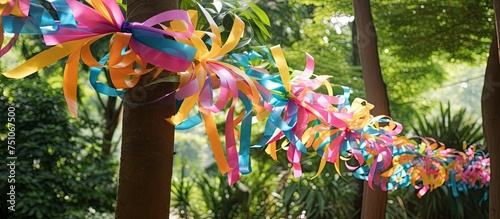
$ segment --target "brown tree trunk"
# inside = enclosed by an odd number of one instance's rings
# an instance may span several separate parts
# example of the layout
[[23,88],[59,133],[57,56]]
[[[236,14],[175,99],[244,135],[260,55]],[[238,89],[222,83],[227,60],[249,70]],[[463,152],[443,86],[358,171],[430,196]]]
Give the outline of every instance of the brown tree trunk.
[[[370,6],[370,0],[353,0],[353,4],[358,40],[358,45],[363,78],[364,82],[367,101],[375,105],[375,107],[372,112],[373,115],[389,115],[389,104],[386,90],[386,86],[383,80],[380,67],[378,53],[377,38]],[[365,181],[363,192],[363,200],[361,218],[374,219],[385,219],[387,197],[387,193],[379,189],[378,187],[374,190],[370,189],[367,183]]]
[[495,36],[491,45],[485,75],[481,101],[483,124],[483,131],[486,143],[490,156],[490,162],[491,175],[489,191],[489,218],[500,218],[500,202],[498,198],[500,195],[500,171],[495,171],[494,169],[500,167],[500,135],[497,133],[500,133],[500,74],[499,43],[498,41],[500,20],[500,2],[497,0],[494,1],[495,19]]
[[[357,67],[361,65],[360,61],[358,44],[357,40],[358,36],[356,26],[356,21],[354,21],[350,23],[351,35],[352,51],[351,49],[352,57],[352,66],[356,66]],[[359,193],[355,196],[353,205],[355,210],[356,210],[352,216],[351,214],[351,219],[357,219],[361,217],[361,213],[363,198],[364,182],[365,181],[360,179],[356,179],[357,188]]]
[[352,42],[352,63],[350,63],[354,66],[360,66],[360,61],[358,44],[357,40],[358,36],[356,24],[356,23],[355,19],[352,23],[351,21],[350,28],[352,33],[351,38]]
[[500,65],[498,51],[497,40],[494,39],[491,47],[486,69],[481,101],[483,124],[483,131],[490,158],[490,163],[491,175],[489,191],[489,218],[500,218],[500,203],[498,197],[500,197],[500,171],[495,171],[494,169],[500,166],[499,162],[500,160],[499,152],[500,144],[500,120],[499,116],[500,108],[499,101],[500,103]]
[[[174,148],[174,127],[164,119],[175,114],[175,100],[173,95],[151,104],[137,105],[129,103],[146,102],[151,101],[175,90],[177,85],[173,83],[163,83],[159,86],[142,87],[150,81],[149,77],[143,76],[138,85],[126,92],[125,97],[123,121],[123,132],[120,163],[119,180],[116,213],[116,218],[128,218],[135,219],[139,218],[160,219],[169,218],[170,193]],[[177,0],[127,0],[128,13],[127,17],[128,21],[141,22],[161,12],[178,8]],[[169,73],[163,72],[162,77]]]

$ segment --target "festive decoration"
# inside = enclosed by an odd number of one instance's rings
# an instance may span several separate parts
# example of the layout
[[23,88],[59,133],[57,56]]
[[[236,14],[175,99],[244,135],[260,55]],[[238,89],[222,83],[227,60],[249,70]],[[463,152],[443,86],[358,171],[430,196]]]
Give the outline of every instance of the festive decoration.
[[[209,26],[209,30],[193,30],[199,20],[197,11],[174,10],[161,13],[142,23],[130,23],[125,21],[121,10],[114,0],[87,0],[88,6],[75,0],[49,0],[58,16],[57,21],[37,2],[0,0],[1,23],[3,31],[15,35],[0,52],[0,58],[11,48],[19,34],[42,35],[47,46],[52,46],[19,66],[2,74],[11,78],[23,78],[64,57],[69,56],[64,69],[64,83],[63,88],[69,111],[77,116],[76,90],[80,60],[91,68],[89,79],[92,86],[100,93],[111,96],[121,96],[126,88],[135,87],[141,75],[152,74],[165,70],[178,73],[179,85],[175,97],[178,101],[178,111],[173,117],[165,118],[179,129],[188,129],[201,123],[205,125],[215,159],[221,173],[227,173],[230,185],[238,181],[240,174],[251,173],[250,152],[250,138],[254,121],[265,121],[265,128],[261,141],[252,147],[263,148],[273,159],[277,159],[278,140],[290,143],[284,148],[296,178],[302,175],[301,156],[317,154],[321,160],[316,177],[328,163],[332,163],[339,172],[342,164],[358,178],[368,181],[370,186],[379,186],[385,191],[412,185],[418,192],[419,197],[443,185],[450,186],[454,196],[469,189],[488,186],[490,170],[488,155],[472,146],[461,152],[448,148],[434,139],[419,137],[408,139],[399,135],[404,127],[387,116],[371,116],[370,111],[375,106],[357,97],[350,103],[350,89],[344,86],[342,94],[334,95],[327,76],[314,76],[314,59],[306,53],[306,68],[302,71],[290,71],[280,45],[239,54],[232,51],[238,46],[245,29],[245,23],[236,15],[228,36],[223,40],[221,31],[208,12],[200,6],[202,14]],[[96,60],[90,46],[110,35],[108,54]],[[221,142],[213,114],[226,112],[226,122],[224,127],[225,145]],[[109,83],[97,82],[98,77],[103,67],[109,70]],[[327,95],[316,92],[322,85],[327,89]],[[153,25],[159,25],[164,29],[156,29]],[[152,83],[161,83],[161,79]],[[161,24],[168,21],[168,26]]]
[[[138,81],[141,75],[148,73],[153,69],[147,67],[147,63],[172,71],[184,71],[191,65],[196,49],[169,39],[165,39],[164,35],[178,37],[187,37],[192,35],[193,27],[188,16],[187,12],[179,10],[163,12],[142,23],[129,23],[125,21],[120,8],[114,0],[101,0],[88,1],[92,8],[75,0],[50,0],[59,17],[57,21],[38,3],[32,1],[30,10],[27,18],[9,16],[3,17],[3,25],[6,32],[17,34],[39,34],[43,35],[46,45],[53,47],[40,53],[16,68],[4,73],[5,76],[13,78],[23,78],[64,57],[69,55],[64,72],[64,94],[70,111],[75,117],[77,114],[76,93],[79,59],[92,68],[89,78],[91,85],[99,92],[111,96],[119,96],[124,92],[118,89],[132,88]],[[112,36],[109,48],[109,54],[103,57],[100,61],[96,61],[93,56],[90,47],[94,42],[108,35]],[[151,26],[172,20],[185,22],[185,30],[180,29],[181,25],[176,22],[176,29],[160,30]],[[108,67],[113,87],[97,81],[101,68],[106,65]]]
[[4,34],[2,17],[5,16],[10,16],[25,17],[29,14],[28,13],[30,7],[30,3],[29,0],[0,0],[0,29],[1,33],[0,38],[0,57],[1,57],[7,53],[12,47],[16,41],[18,37],[18,34],[15,34],[9,42],[2,48],[2,47],[4,40]]

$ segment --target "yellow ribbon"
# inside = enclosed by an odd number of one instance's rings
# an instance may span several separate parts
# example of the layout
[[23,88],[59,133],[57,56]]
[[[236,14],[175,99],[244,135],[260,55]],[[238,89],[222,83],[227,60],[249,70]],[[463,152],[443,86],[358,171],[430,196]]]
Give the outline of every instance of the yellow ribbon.
[[[184,121],[197,102],[199,97],[199,92],[202,88],[205,82],[207,73],[205,69],[207,69],[206,64],[209,62],[215,62],[223,65],[229,68],[239,75],[245,78],[246,82],[251,82],[251,79],[240,69],[230,65],[217,61],[216,58],[223,56],[232,50],[238,44],[240,37],[243,33],[244,29],[244,23],[240,18],[236,16],[229,36],[225,44],[223,45],[219,29],[208,13],[203,8],[202,11],[206,17],[212,31],[211,32],[196,30],[190,38],[186,39],[175,39],[180,42],[197,48],[197,52],[195,56],[195,67],[191,69],[192,73],[180,74],[181,86],[194,79],[196,79],[198,83],[198,92],[184,100],[177,113],[168,120],[175,125],[177,125]],[[187,11],[191,16],[193,25],[196,26],[197,18],[197,12],[192,10]],[[206,35],[211,37],[212,43],[210,50],[202,39]],[[258,93],[254,85],[251,89],[254,94]],[[257,104],[259,96],[254,96],[253,101]]]
[[57,45],[46,50],[41,52],[25,62],[21,65],[7,72],[1,73],[6,77],[18,79],[26,77],[51,64],[67,56],[82,45],[87,39],[80,40],[72,41]]
[[286,91],[289,93],[291,89],[291,81],[288,66],[282,50],[279,44],[275,46],[271,47],[270,50],[272,54],[278,68],[280,75],[281,78]]
[[[218,80],[216,75],[209,66],[210,63],[220,65],[230,70],[235,74],[243,79],[243,81],[237,81],[237,86],[240,91],[245,93],[250,98],[255,106],[259,104],[260,96],[251,78],[247,76],[243,70],[229,64],[218,61],[217,59],[225,55],[234,49],[239,42],[245,27],[244,22],[236,15],[233,25],[227,40],[223,43],[219,28],[206,10],[200,7],[203,14],[206,18],[210,27],[211,32],[207,31],[196,30],[190,38],[182,39],[175,39],[180,42],[197,48],[197,52],[195,56],[194,66],[186,72],[179,73],[180,79],[180,83],[179,90],[189,83],[193,81],[197,83],[197,91],[192,95],[184,99],[176,114],[167,120],[173,124],[177,125],[183,122],[198,102],[200,96],[200,92],[203,88],[208,76],[210,76],[208,80]],[[199,106],[199,110],[203,120],[216,162],[221,173],[228,173],[231,169],[227,162],[216,126],[210,111]],[[197,11],[191,10],[187,12],[190,14],[192,24],[196,27],[198,20]],[[210,37],[211,41],[211,45],[207,46],[203,39],[204,35]],[[240,123],[243,115],[239,115],[234,121],[235,126]],[[175,23],[171,26],[180,28],[182,24]]]

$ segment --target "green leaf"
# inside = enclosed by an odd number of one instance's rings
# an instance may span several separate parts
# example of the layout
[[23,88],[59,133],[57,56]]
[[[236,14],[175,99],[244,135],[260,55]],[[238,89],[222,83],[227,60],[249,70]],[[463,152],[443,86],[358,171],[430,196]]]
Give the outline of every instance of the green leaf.
[[259,31],[263,33],[266,36],[270,38],[271,36],[269,32],[265,26],[260,22],[258,21],[253,22],[258,26]]
[[306,204],[306,211],[310,212],[313,211],[313,205],[315,198],[315,193],[311,192],[313,193],[309,193],[308,197],[307,195]]
[[289,204],[291,201],[291,199],[296,190],[296,184],[293,184],[289,185],[289,186],[285,188],[285,192],[283,193],[285,193],[283,202],[286,204]]
[[253,3],[249,3],[250,8],[253,10],[260,20],[261,21],[268,26],[270,26],[270,21],[266,13],[259,7],[255,4]]
[[323,193],[322,195],[321,193],[317,195],[318,202],[320,215],[323,216],[325,212],[325,198],[323,197]]
[[238,8],[233,10],[235,11],[233,12],[237,12],[240,13],[240,17],[241,16],[248,19],[250,23],[250,20],[254,22],[259,21],[257,16],[254,14],[250,12],[243,9]]

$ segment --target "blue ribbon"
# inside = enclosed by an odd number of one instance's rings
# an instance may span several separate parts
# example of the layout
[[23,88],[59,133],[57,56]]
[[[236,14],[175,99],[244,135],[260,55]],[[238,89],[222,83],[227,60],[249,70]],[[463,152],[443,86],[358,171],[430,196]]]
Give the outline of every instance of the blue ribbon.
[[162,52],[185,60],[193,60],[197,50],[193,47],[173,40],[167,39],[161,34],[135,28],[130,28],[128,24],[127,26],[125,22],[122,28],[122,31],[132,33],[133,38],[137,41],[149,47],[153,48]]
[[[117,96],[122,97],[124,93],[124,91],[118,90],[103,83],[97,81],[98,77],[102,71],[102,67],[91,67],[90,70],[89,82],[96,91],[102,94],[115,97]],[[107,61],[109,57],[109,53],[108,52],[99,62],[99,64],[104,65]]]
[[252,123],[252,103],[248,98],[243,92],[239,91],[238,94],[239,99],[242,101],[245,107],[245,114],[241,122],[240,138],[239,163],[239,169],[240,173],[245,174],[252,172],[250,154],[251,131]]
[[46,1],[51,2],[54,7],[55,8],[58,15],[59,25],[62,26],[74,27],[76,28],[77,23],[71,9],[65,0],[48,0]]
[[175,125],[175,129],[180,130],[185,130],[190,129],[199,124],[202,122],[202,118],[200,113],[197,113],[197,114],[184,120],[182,123],[176,126]]
[[36,1],[32,0],[30,6],[28,17],[3,16],[2,18],[4,27],[4,32],[18,34],[28,34],[32,35],[51,34],[55,34],[60,26],[65,26],[72,27],[76,28],[77,23],[68,4],[62,0],[49,0],[52,4],[58,15],[59,19],[59,23],[55,21],[48,11],[41,5]]

